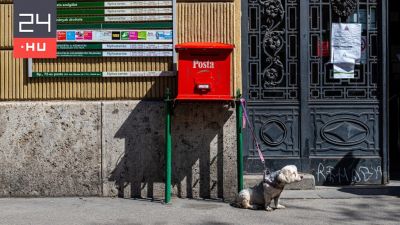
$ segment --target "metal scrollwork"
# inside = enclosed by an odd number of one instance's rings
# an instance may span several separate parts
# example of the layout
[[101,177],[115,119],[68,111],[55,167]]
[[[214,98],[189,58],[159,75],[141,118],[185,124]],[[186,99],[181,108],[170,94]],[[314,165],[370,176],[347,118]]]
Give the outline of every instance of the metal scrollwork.
[[265,24],[261,28],[266,30],[265,32],[262,44],[263,46],[264,52],[267,56],[267,60],[268,66],[264,70],[262,76],[264,89],[265,88],[278,85],[283,79],[284,68],[279,56],[278,55],[282,49],[284,45],[284,30],[277,30],[278,26],[284,21],[284,8],[280,0],[258,0],[263,7],[263,12],[265,20]]
[[343,17],[347,17],[351,15],[356,10],[357,6],[357,0],[332,0],[332,8],[333,10],[338,16]]
[[265,70],[263,72],[264,88],[267,88],[271,86],[275,86],[279,84],[283,79],[284,67],[281,61],[280,60],[279,56],[276,57],[272,59],[268,59],[267,62],[269,63]]

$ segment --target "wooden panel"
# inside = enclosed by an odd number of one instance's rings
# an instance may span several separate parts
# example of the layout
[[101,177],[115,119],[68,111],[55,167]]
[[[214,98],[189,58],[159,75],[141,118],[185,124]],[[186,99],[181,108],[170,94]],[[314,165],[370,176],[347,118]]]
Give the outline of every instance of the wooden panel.
[[234,5],[231,3],[180,3],[177,8],[178,14],[178,43],[187,42],[199,42],[203,41],[210,42],[215,42],[234,43],[233,38],[234,38],[233,21]]
[[[165,92],[166,87],[176,90],[176,77],[148,78],[33,78],[28,78],[27,69],[27,60],[13,59],[11,50],[0,50],[0,61],[2,65],[0,68],[0,100],[67,100],[126,99],[160,99]],[[131,69],[132,71],[139,70],[160,70],[167,69],[171,66],[171,62],[167,60],[152,59],[150,61],[142,59],[132,59],[125,58],[121,59],[104,60],[99,62],[94,59],[65,59],[60,63],[55,63],[54,60],[41,60],[33,64],[36,70],[43,71],[79,70],[86,71],[99,71],[102,69],[108,69],[118,71]]]
[[13,28],[12,25],[12,17],[13,11],[12,4],[0,4],[0,49],[4,49],[8,48],[8,49],[12,47]]
[[241,13],[241,1],[239,0],[235,0],[234,5],[235,9],[234,10],[234,43],[236,47],[235,49],[235,53],[233,57],[234,65],[234,91],[238,89],[242,91],[242,69],[241,65],[242,60],[241,49],[242,44],[241,41],[242,40],[241,31],[242,25],[241,27],[242,22]]
[[237,88],[241,89],[241,67],[240,48],[241,44],[240,39],[241,38],[240,31],[240,1],[236,0],[234,3],[228,2],[200,3],[181,3],[177,4],[178,38],[177,43],[190,42],[220,42],[234,44],[236,47],[232,59],[233,70],[232,89],[233,94],[235,94]]

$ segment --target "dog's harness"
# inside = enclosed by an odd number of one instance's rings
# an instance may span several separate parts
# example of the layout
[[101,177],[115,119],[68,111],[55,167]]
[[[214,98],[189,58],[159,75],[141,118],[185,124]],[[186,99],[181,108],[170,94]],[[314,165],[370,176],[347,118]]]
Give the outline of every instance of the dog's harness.
[[251,124],[250,120],[247,113],[246,102],[247,101],[243,98],[240,99],[240,100],[243,110],[245,119],[243,119],[243,127],[244,129],[246,125],[246,121],[247,121],[249,128],[251,132],[253,141],[256,145],[256,148],[258,152],[259,157],[263,165],[264,169],[264,181],[266,177],[266,175],[268,175],[271,173],[269,169],[266,166],[264,157],[261,150],[252,125]]
[[263,182],[266,183],[272,187],[274,188],[283,190],[284,188],[284,186],[279,184],[278,183],[266,180]]
[[282,189],[283,191],[284,185],[276,182],[275,183],[276,179],[276,176],[278,176],[280,172],[280,170],[278,171],[276,171],[272,173],[266,174],[264,172],[264,177],[263,182],[266,183],[272,187],[278,189]]

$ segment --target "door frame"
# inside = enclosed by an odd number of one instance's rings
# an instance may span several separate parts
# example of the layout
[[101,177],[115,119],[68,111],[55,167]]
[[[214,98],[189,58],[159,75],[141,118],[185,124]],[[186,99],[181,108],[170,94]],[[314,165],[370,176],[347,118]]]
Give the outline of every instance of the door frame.
[[382,160],[383,160],[382,165],[383,170],[382,183],[385,184],[389,183],[390,176],[389,171],[389,138],[388,140],[389,132],[389,125],[388,121],[389,115],[389,109],[388,111],[389,101],[388,97],[389,95],[389,55],[390,51],[388,50],[389,46],[388,34],[389,30],[389,24],[388,20],[389,14],[389,9],[388,0],[381,0],[381,20],[382,22],[381,27],[382,61],[382,76],[383,74],[382,83],[383,81],[382,99],[381,103],[382,107],[382,115],[381,119],[382,127],[382,147],[383,151]]

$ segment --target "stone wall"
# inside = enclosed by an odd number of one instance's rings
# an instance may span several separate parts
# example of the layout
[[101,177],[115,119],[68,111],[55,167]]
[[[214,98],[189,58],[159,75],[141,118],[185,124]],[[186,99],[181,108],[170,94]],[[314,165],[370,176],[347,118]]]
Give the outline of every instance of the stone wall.
[[101,195],[101,156],[101,111],[100,104],[92,103],[81,104],[77,103],[0,103],[0,195],[5,197],[14,196],[86,196]]
[[[164,103],[160,101],[107,101],[105,102],[19,102],[0,103],[0,197],[67,196],[109,196],[153,198],[160,199],[164,196]],[[173,141],[173,194],[179,197],[200,198],[220,198],[231,199],[236,191],[236,134],[234,109],[227,104],[217,103],[178,103],[175,107],[172,125]]]

